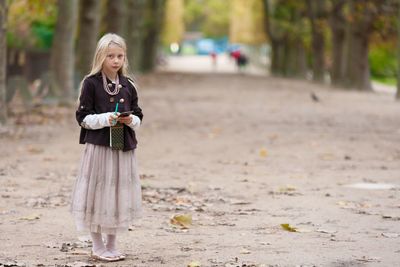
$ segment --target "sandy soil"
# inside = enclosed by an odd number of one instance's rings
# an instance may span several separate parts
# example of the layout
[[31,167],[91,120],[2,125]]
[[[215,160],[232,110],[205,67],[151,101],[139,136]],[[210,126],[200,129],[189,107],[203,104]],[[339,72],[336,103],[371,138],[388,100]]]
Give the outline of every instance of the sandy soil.
[[[195,260],[206,266],[400,266],[400,191],[399,187],[400,163],[400,105],[388,94],[350,92],[301,81],[239,75],[155,74],[141,79],[140,99],[145,115],[144,123],[138,134],[140,143],[138,153],[143,189],[145,216],[118,239],[120,249],[129,255],[125,261],[107,264],[90,261],[88,255],[90,248],[86,234],[76,232],[72,218],[68,212],[68,203],[83,146],[78,145],[79,128],[75,122],[73,109],[55,108],[51,114],[57,118],[47,118],[42,125],[36,124],[1,129],[0,144],[0,266],[186,266]],[[178,214],[191,214],[194,222],[186,229],[170,224],[170,218]],[[390,189],[370,190],[348,187],[356,182],[369,185],[395,187]],[[285,231],[280,224],[288,224],[298,232]],[[310,95],[313,91],[320,101],[313,101]]]

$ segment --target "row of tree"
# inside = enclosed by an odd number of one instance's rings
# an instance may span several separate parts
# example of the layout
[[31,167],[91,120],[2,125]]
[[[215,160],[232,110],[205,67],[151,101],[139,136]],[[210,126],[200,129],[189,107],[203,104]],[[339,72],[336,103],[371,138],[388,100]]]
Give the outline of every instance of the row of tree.
[[[5,0],[0,0],[0,123],[5,121],[7,117],[6,100],[6,72],[7,58],[6,54],[7,38],[7,20],[18,23],[18,17],[24,17],[31,10],[40,11],[44,14],[50,13],[46,8],[53,8],[54,12],[50,11],[51,14],[56,13],[55,25],[51,25],[51,21],[41,24],[50,24],[54,33],[51,44],[48,81],[50,93],[66,102],[75,97],[76,81],[81,79],[89,72],[97,42],[100,36],[107,32],[114,32],[125,38],[128,48],[128,59],[132,67],[131,71],[140,71],[144,72],[151,71],[155,65],[157,48],[159,40],[166,0],[49,0],[42,1],[38,0],[20,0],[12,2]],[[8,18],[10,4],[15,18]],[[26,27],[31,27],[39,19],[35,19]],[[25,35],[20,32],[15,35]],[[22,38],[17,36],[13,39]]]
[[396,18],[400,19],[399,2],[394,0],[280,0],[263,0],[265,20],[265,27],[271,46],[271,72],[276,75],[288,77],[306,77],[310,68],[313,81],[324,81],[327,75],[330,79],[332,84],[343,87],[362,89],[367,90],[371,89],[370,68],[368,58],[371,40],[396,38],[397,33],[396,24]]

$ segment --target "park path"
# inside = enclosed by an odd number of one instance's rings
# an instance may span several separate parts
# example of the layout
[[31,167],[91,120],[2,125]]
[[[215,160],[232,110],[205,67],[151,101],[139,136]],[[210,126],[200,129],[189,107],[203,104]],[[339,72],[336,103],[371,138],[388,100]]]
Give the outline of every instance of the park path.
[[[141,105],[145,114],[143,126],[138,133],[140,143],[138,153],[143,188],[144,218],[132,226],[130,231],[120,236],[119,245],[128,255],[127,260],[106,266],[185,266],[197,260],[204,266],[396,266],[400,263],[400,191],[399,187],[400,159],[400,105],[388,94],[350,92],[302,81],[281,79],[250,75],[160,73],[139,77]],[[70,190],[74,181],[82,149],[77,143],[79,130],[73,118],[73,108],[47,108],[44,120],[33,113],[17,119],[23,126],[2,130],[0,141],[0,266],[14,261],[22,266],[101,266],[89,260],[87,237],[76,232],[68,208]],[[193,223],[181,228],[170,223],[170,218],[178,214],[191,214]],[[366,187],[390,189],[363,189],[351,187],[358,183]],[[288,224],[294,232],[285,230],[280,224]]]

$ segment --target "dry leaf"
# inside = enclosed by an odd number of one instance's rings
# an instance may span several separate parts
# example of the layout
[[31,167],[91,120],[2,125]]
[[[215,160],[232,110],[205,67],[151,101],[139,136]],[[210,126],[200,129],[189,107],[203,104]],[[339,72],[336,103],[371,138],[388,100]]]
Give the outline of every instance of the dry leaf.
[[222,129],[218,127],[214,127],[216,128],[213,128],[211,132],[208,135],[209,138],[212,139],[220,135],[222,131]]
[[189,263],[187,267],[201,267],[201,263],[198,261],[193,261]]
[[348,206],[348,202],[344,201],[340,201],[336,202],[336,204],[342,207],[344,207]]
[[396,238],[400,236],[398,233],[382,233],[382,236],[389,238]]
[[251,254],[251,251],[248,250],[243,248],[240,252],[240,254]]
[[263,158],[267,157],[268,153],[266,149],[265,148],[261,148],[259,152],[260,157],[264,157]]
[[296,191],[296,188],[294,186],[286,185],[288,186],[280,187],[279,190],[281,192],[291,192]]
[[44,152],[44,149],[34,146],[28,146],[28,150],[27,148],[28,152],[29,152],[33,154],[39,154]]
[[297,232],[297,228],[293,227],[288,224],[281,224],[281,227],[285,230],[291,232]]
[[330,161],[335,159],[335,155],[331,153],[325,153],[320,155],[319,154],[319,158],[322,160],[326,161]]
[[83,250],[72,250],[71,253],[73,255],[88,255],[89,253],[87,251]]
[[180,226],[185,229],[189,228],[190,225],[192,225],[192,218],[191,214],[183,214],[179,215],[176,215],[170,220],[171,224],[172,224]]
[[334,234],[338,231],[334,230],[325,229],[319,228],[321,229],[317,229],[316,231],[321,233],[330,234]]
[[42,215],[38,214],[31,214],[31,215],[19,218],[21,220],[33,221],[34,220],[40,219],[40,216]]

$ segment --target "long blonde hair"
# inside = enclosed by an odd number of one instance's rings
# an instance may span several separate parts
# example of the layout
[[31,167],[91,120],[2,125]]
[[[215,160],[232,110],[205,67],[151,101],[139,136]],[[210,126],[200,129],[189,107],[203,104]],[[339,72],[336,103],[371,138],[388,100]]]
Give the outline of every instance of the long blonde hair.
[[126,54],[127,49],[125,40],[120,36],[114,33],[107,33],[101,37],[97,44],[90,72],[83,78],[80,84],[79,96],[81,95],[82,91],[83,82],[86,78],[99,72],[102,70],[102,67],[107,55],[107,50],[110,44],[115,44],[122,48],[124,52],[124,63],[122,67],[118,70],[118,74],[129,78],[132,80],[134,80],[128,72],[129,66],[127,56],[127,52]]

